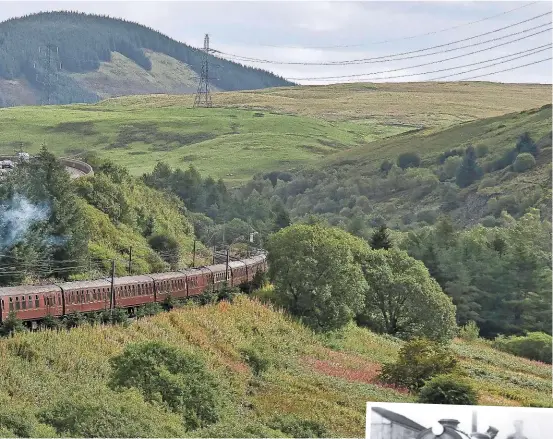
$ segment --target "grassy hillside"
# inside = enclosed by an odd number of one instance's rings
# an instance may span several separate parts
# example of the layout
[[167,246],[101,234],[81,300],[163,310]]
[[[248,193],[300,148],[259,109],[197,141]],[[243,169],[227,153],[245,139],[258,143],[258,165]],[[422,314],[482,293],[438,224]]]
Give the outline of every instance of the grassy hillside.
[[[70,418],[65,421],[77,426],[76,437],[93,423],[99,427],[101,436],[109,436],[110,428],[136,429],[144,419],[148,419],[148,436],[235,437],[282,437],[287,435],[269,428],[276,419],[291,414],[303,420],[314,420],[327,428],[327,437],[360,437],[364,434],[366,401],[410,402],[412,398],[405,391],[384,387],[374,382],[381,363],[395,358],[402,343],[353,326],[328,336],[315,335],[283,314],[246,298],[239,298],[232,304],[222,302],[216,305],[185,308],[136,322],[127,327],[80,327],[70,331],[18,334],[13,338],[0,340],[0,401],[0,419],[11,419],[8,431],[18,426],[32,437],[51,437],[57,433],[52,427],[38,421],[43,413],[52,413],[52,408],[76,403],[82,410],[78,423]],[[110,360],[133,341],[160,340],[203,357],[222,384],[220,396],[225,405],[221,421],[206,429],[182,433],[176,415],[168,413],[163,407],[145,402],[138,394],[109,390]],[[478,391],[481,404],[551,406],[551,366],[496,352],[482,341],[468,342],[455,340],[453,348]],[[270,366],[259,375],[254,375],[241,352],[253,346],[259,354],[257,358]],[[111,414],[108,420],[99,425],[94,416],[108,410]]]
[[[355,217],[363,223],[374,226],[383,221],[392,226],[415,228],[426,223],[432,223],[440,213],[448,213],[465,225],[474,224],[489,215],[498,216],[503,209],[516,216],[533,206],[542,209],[543,217],[551,217],[551,104],[541,108],[460,124],[441,131],[412,133],[383,139],[327,157],[311,169],[298,173],[293,180],[267,192],[267,198],[277,194],[285,201],[293,216],[299,217],[313,213],[325,215],[334,224],[346,224]],[[457,187],[454,175],[444,175],[445,167],[440,161],[440,155],[457,148],[462,154],[469,145],[482,149],[484,155],[478,158],[477,162],[485,172],[482,178],[465,188]],[[524,172],[515,172],[508,163],[495,170],[490,167],[515,146],[520,135],[527,131],[542,148],[534,167]],[[385,160],[394,165],[401,153],[416,152],[421,158],[420,167],[403,170],[395,166],[387,173],[380,169]]]
[[[39,13],[0,22],[0,107],[27,104],[31,101],[40,103],[46,99],[46,83],[50,83],[50,103],[94,102],[107,93],[112,96],[158,92],[173,93],[190,92],[190,71],[199,75],[204,54],[199,50],[172,39],[154,30],[133,22],[97,15],[62,11]],[[265,70],[248,67],[223,59],[208,55],[212,66],[217,68],[217,73],[209,80],[217,89],[240,90],[289,85],[293,84]],[[175,79],[184,72],[184,85]],[[47,80],[48,66],[55,68]],[[130,79],[129,84],[122,81],[123,77]],[[52,49],[48,56],[47,45]],[[121,63],[121,57],[126,57],[126,61]],[[118,71],[122,74],[116,76],[112,74]]]
[[222,177],[231,182],[243,181],[257,172],[278,169],[288,170],[317,160],[341,150],[357,146],[382,137],[406,131],[406,127],[328,122],[312,118],[235,109],[194,109],[183,107],[152,108],[147,105],[142,108],[114,101],[108,104],[36,107],[19,107],[0,110],[0,153],[9,154],[21,141],[25,150],[32,153],[38,151],[43,141],[56,155],[77,156],[86,152],[95,151],[126,167],[135,175],[152,170],[157,161],[165,161],[183,169],[193,164],[203,173],[216,177]]
[[[332,121],[351,121],[359,125],[402,124],[432,128],[439,128],[472,120],[502,115],[507,113],[539,107],[551,102],[552,89],[550,85],[520,84],[506,84],[482,82],[443,83],[429,82],[417,83],[384,83],[376,84],[366,83],[319,86],[284,87],[250,91],[220,93],[213,96],[214,106],[254,109],[314,117]],[[105,101],[104,105],[129,105],[143,107],[191,106],[194,99],[190,96],[148,96],[134,97],[130,96],[122,99]]]
[[[462,83],[458,84],[407,84],[349,85],[274,89],[258,92],[218,93],[213,96],[215,106],[231,108],[191,109],[193,96],[174,96],[164,95],[130,96],[105,100],[97,104],[56,107],[31,107],[0,110],[0,153],[9,153],[20,144],[30,152],[36,152],[44,142],[55,154],[71,156],[94,150],[129,168],[133,174],[141,174],[152,169],[157,161],[167,161],[177,168],[194,164],[202,173],[222,178],[234,184],[241,182],[258,172],[273,170],[289,171],[318,161],[337,152],[365,145],[360,154],[374,146],[367,145],[376,140],[426,127],[419,138],[450,125],[485,117],[496,116],[511,110],[519,111],[551,102],[551,88],[547,86]],[[98,72],[73,74],[74,80],[99,84],[110,78],[102,93],[110,94],[113,81],[133,92],[142,87],[164,87],[163,83],[175,85],[176,79],[170,72],[177,68],[185,69],[184,65],[174,66],[173,70],[163,70],[164,63],[173,61],[160,55],[148,54],[153,61],[151,71],[147,72],[136,66],[131,70],[125,57],[114,57],[115,63],[121,63],[121,68],[113,68],[112,64],[103,64]],[[452,141],[441,136],[436,142]]]

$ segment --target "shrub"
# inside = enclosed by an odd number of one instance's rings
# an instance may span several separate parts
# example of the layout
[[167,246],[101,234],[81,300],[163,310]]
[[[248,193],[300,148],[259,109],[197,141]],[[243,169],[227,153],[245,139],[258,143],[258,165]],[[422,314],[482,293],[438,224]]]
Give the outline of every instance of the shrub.
[[509,336],[511,337],[498,336],[494,341],[494,347],[505,352],[506,352],[533,360],[544,362],[550,364],[552,363],[552,336],[542,332],[532,332],[524,336]]
[[498,159],[491,161],[487,162],[484,166],[484,171],[488,173],[503,169],[509,166],[513,163],[516,158],[518,153],[516,147],[507,151]]
[[18,332],[24,332],[27,330],[22,321],[16,317],[15,311],[14,313],[13,311],[8,314],[8,317],[4,320],[0,326],[0,335],[5,336]]
[[528,132],[524,132],[518,139],[516,145],[516,149],[520,154],[525,153],[529,153],[535,157],[539,156],[539,149],[536,144],[531,137]]
[[36,438],[41,437],[46,438],[55,437],[56,433],[51,426],[40,423],[35,414],[28,406],[24,406],[13,399],[4,396],[0,394],[0,437],[32,437]]
[[393,163],[389,160],[385,160],[381,163],[380,168],[380,170],[385,173],[388,173],[393,166]]
[[489,152],[489,150],[488,146],[480,144],[475,147],[475,151],[477,158],[481,158],[486,156]]
[[472,341],[478,339],[480,331],[479,327],[477,325],[474,321],[469,321],[466,325],[462,326],[459,331],[459,337],[463,339],[468,341]]
[[434,224],[438,218],[439,212],[435,210],[425,210],[418,212],[416,215],[417,221],[421,222],[425,222],[430,225]]
[[456,175],[459,167],[463,161],[462,157],[456,156],[451,156],[446,159],[443,165],[443,169],[445,176],[449,179],[454,178]]
[[522,153],[517,156],[513,165],[513,169],[517,172],[521,173],[533,168],[536,163],[535,159],[533,155],[529,153]]
[[409,168],[410,167],[419,167],[421,162],[420,158],[418,154],[413,152],[408,152],[400,154],[397,160],[397,164],[400,168],[405,169]]
[[449,348],[439,343],[420,338],[409,341],[400,349],[398,360],[394,363],[387,363],[383,365],[379,378],[382,382],[406,388],[415,391],[424,386],[425,382],[434,376],[441,374],[446,374],[455,371],[457,366],[457,360]]
[[490,215],[489,215],[481,219],[481,224],[485,227],[491,228],[496,227],[500,227],[501,225],[501,220]]
[[477,393],[469,381],[464,378],[457,375],[438,375],[427,382],[420,390],[418,397],[418,403],[437,404],[470,405],[478,405],[478,399]]
[[297,438],[324,438],[330,436],[328,431],[324,425],[318,421],[302,419],[294,415],[289,414],[285,415],[282,415],[275,418],[268,424],[271,429],[279,430],[290,437]]
[[112,387],[135,388],[141,391],[147,401],[157,401],[162,402],[173,411],[180,414],[187,429],[194,429],[203,427],[218,421],[219,417],[219,403],[218,384],[201,360],[194,355],[183,352],[178,349],[158,341],[132,344],[128,345],[123,353],[111,360],[113,371],[110,384]]
[[49,314],[42,320],[41,324],[43,328],[48,329],[56,329],[56,330],[60,329],[62,325],[60,320],[57,318]]
[[67,315],[63,317],[62,321],[66,328],[69,329],[80,326],[86,323],[86,318],[84,314],[79,312],[76,312],[68,314]]
[[163,311],[162,307],[159,303],[155,302],[156,303],[148,303],[144,305],[137,308],[136,311],[136,317],[138,318],[155,315]]
[[39,418],[44,422],[53,426],[59,435],[66,437],[173,437],[183,437],[185,432],[179,416],[166,411],[162,408],[146,403],[140,394],[135,390],[126,390],[121,394],[103,393],[95,398],[80,398],[76,395],[70,398],[63,398],[41,412]]
[[450,157],[454,157],[457,156],[462,157],[464,154],[464,150],[461,148],[455,148],[457,149],[452,149],[448,151],[443,152],[440,156],[439,159],[439,164],[444,164],[446,160]]
[[173,268],[177,266],[180,258],[180,253],[181,251],[179,243],[174,237],[163,234],[158,234],[149,238],[148,242],[151,248],[153,249],[161,255],[163,260],[171,265]]
[[261,349],[256,347],[249,346],[244,348],[240,351],[242,356],[244,360],[251,368],[254,375],[258,376],[269,369],[273,363],[272,359],[269,354],[265,351]]

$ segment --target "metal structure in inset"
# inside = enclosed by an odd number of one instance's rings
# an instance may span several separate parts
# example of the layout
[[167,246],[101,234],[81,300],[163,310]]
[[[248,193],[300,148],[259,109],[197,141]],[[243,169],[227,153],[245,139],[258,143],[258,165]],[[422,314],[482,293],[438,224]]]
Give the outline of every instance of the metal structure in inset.
[[193,107],[212,107],[211,95],[209,88],[209,63],[208,59],[209,53],[209,36],[207,33],[204,38],[203,56],[202,63],[199,85],[196,93]]

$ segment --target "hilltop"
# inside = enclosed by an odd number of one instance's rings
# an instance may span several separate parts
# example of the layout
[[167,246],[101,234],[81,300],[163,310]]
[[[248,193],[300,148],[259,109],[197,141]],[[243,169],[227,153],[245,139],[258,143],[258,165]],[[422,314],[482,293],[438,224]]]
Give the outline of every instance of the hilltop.
[[213,97],[214,109],[192,109],[193,96],[154,95],[132,96],[107,99],[96,104],[84,105],[12,108],[0,110],[0,153],[8,154],[20,146],[32,153],[43,144],[59,156],[82,156],[93,151],[126,167],[135,175],[151,171],[159,160],[186,169],[191,163],[204,174],[222,178],[234,185],[242,183],[258,172],[281,171],[294,171],[345,150],[364,151],[372,149],[372,142],[392,136],[420,131],[422,136],[457,124],[538,107],[551,102],[551,86],[478,83],[422,83],[418,84],[365,84],[267,89],[258,91],[216,93]]
[[[317,428],[319,437],[360,437],[364,434],[366,401],[411,402],[415,399],[403,390],[381,386],[375,379],[382,363],[394,360],[403,342],[352,325],[329,335],[316,335],[284,314],[245,297],[238,297],[232,303],[226,302],[201,307],[194,306],[142,319],[127,326],[82,326],[71,330],[17,334],[12,338],[0,341],[0,417],[9,421],[1,432],[12,438],[14,432],[25,437],[85,437],[90,430],[100,437],[132,437],[134,431],[146,431],[149,437],[297,437],[298,428],[309,426]],[[161,338],[170,345],[201,357],[221,384],[219,396],[224,406],[220,420],[207,428],[184,432],[178,416],[161,405],[148,402],[137,392],[113,390],[108,385],[111,372],[110,360],[131,343],[157,340]],[[493,350],[489,343],[479,340],[469,342],[456,339],[451,347],[477,390],[482,405],[518,406],[551,406],[551,366]]]
[[[174,40],[152,29],[129,21],[103,16],[64,11],[60,12],[44,12],[0,22],[0,106],[30,105],[42,103],[46,98],[46,83],[51,82],[51,103],[95,102],[102,98],[132,94],[163,93],[193,93],[197,86],[203,53],[197,49]],[[269,72],[245,66],[209,55],[209,60],[214,70],[210,83],[215,90],[244,90],[289,85],[293,84]],[[48,58],[47,45],[52,45],[51,56]],[[49,64],[54,74],[46,75]]]

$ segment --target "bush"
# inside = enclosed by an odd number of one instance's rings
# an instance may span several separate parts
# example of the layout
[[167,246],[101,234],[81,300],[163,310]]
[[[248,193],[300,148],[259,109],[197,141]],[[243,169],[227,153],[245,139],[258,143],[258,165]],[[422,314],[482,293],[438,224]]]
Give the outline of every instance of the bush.
[[517,172],[521,173],[533,168],[536,163],[535,159],[533,155],[529,153],[522,153],[517,156],[513,165],[513,169]]
[[185,433],[179,415],[168,413],[162,408],[146,403],[140,394],[135,390],[126,390],[122,394],[109,392],[106,396],[104,392],[96,397],[80,398],[76,395],[68,399],[64,398],[43,410],[39,416],[42,421],[53,426],[58,434],[65,437],[117,437],[121,438],[140,437],[183,437]]
[[552,336],[542,332],[532,332],[524,336],[509,336],[511,337],[498,336],[494,341],[494,347],[498,349],[515,355],[542,362],[552,364]]
[[495,160],[487,162],[484,166],[484,171],[488,173],[503,169],[509,166],[513,163],[516,158],[518,153],[515,147],[507,151],[499,158]]
[[475,147],[475,151],[477,158],[481,158],[486,156],[489,152],[489,150],[488,146],[480,144]]
[[7,336],[13,333],[20,332],[24,332],[27,330],[22,321],[16,317],[15,312],[11,311],[8,316],[3,322],[0,326],[0,336]]
[[477,325],[474,321],[469,321],[466,325],[462,326],[459,331],[459,336],[460,338],[468,341],[472,341],[478,339],[480,331],[479,327]]
[[320,438],[331,437],[325,426],[321,423],[313,420],[308,420],[302,419],[294,415],[288,414],[279,416],[274,419],[268,424],[271,429],[279,430],[290,437],[297,438]]
[[242,356],[244,360],[251,368],[254,375],[258,376],[269,369],[272,365],[273,361],[269,354],[263,350],[258,348],[249,346],[244,348],[240,351]]
[[380,170],[383,172],[387,174],[393,166],[393,163],[389,160],[385,160],[381,163]]
[[40,423],[34,412],[29,406],[23,405],[12,399],[0,394],[0,437],[33,437],[35,438],[42,437],[46,438],[55,437],[56,433],[51,426]]
[[438,375],[427,382],[420,390],[418,397],[418,403],[437,404],[468,405],[478,405],[478,397],[477,393],[469,381],[464,378],[457,375]]
[[457,360],[449,348],[441,344],[420,338],[409,341],[400,349],[398,360],[394,363],[387,363],[383,365],[379,378],[382,382],[410,389],[412,391],[416,391],[422,387],[427,380],[437,375],[450,373],[455,371],[457,367]]
[[439,216],[439,212],[436,210],[424,210],[417,213],[416,216],[417,221],[421,222],[425,222],[430,225],[434,224]]
[[463,158],[458,156],[451,156],[453,157],[448,157],[445,161],[443,165],[443,169],[444,173],[448,180],[449,179],[454,178],[456,175],[459,167],[463,161]]
[[413,152],[406,152],[408,153],[404,153],[400,154],[397,160],[397,164],[400,168],[405,169],[409,168],[410,167],[419,167],[420,165],[421,160],[418,154]]
[[163,260],[171,265],[173,268],[177,266],[180,258],[180,254],[181,250],[179,243],[174,237],[163,234],[157,234],[148,239],[148,243],[152,249],[161,255]]
[[110,383],[112,387],[135,388],[141,391],[147,401],[155,401],[162,402],[173,411],[180,414],[187,429],[194,429],[206,426],[219,421],[219,403],[218,384],[215,379],[208,371],[204,363],[197,357],[161,342],[145,342],[128,345],[123,353],[110,361],[113,369],[112,377]]
[[66,328],[69,329],[77,327],[82,325],[87,322],[86,318],[84,314],[79,312],[73,312],[63,317],[62,321]]
[[460,148],[456,148],[458,149],[452,149],[448,151],[443,152],[440,156],[439,159],[439,164],[444,164],[446,160],[450,157],[454,157],[456,156],[460,157],[464,156],[464,149]]

